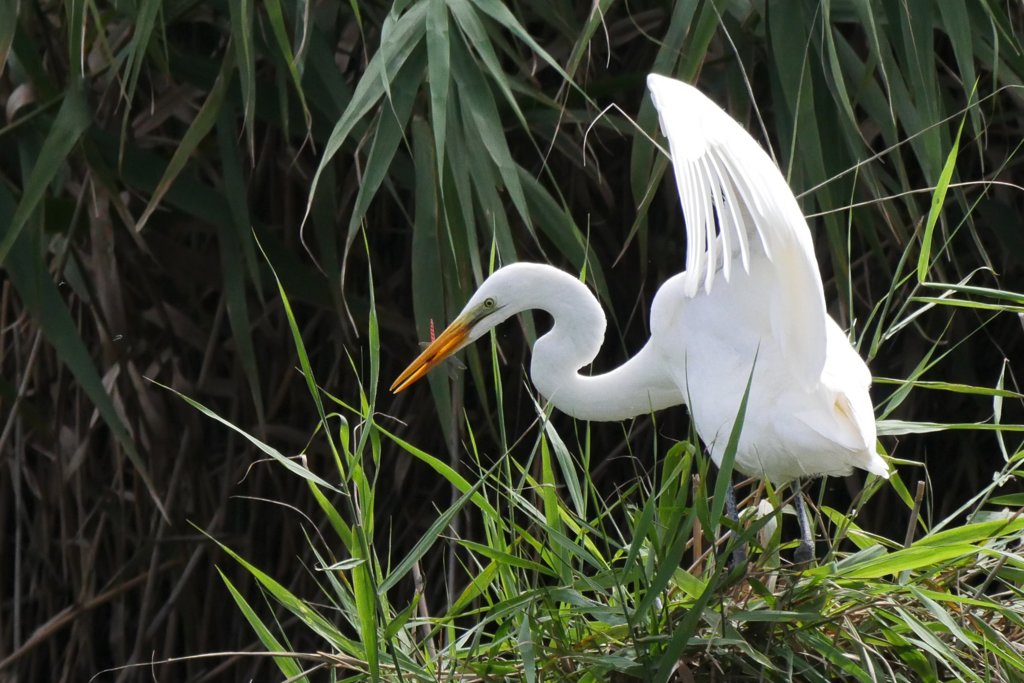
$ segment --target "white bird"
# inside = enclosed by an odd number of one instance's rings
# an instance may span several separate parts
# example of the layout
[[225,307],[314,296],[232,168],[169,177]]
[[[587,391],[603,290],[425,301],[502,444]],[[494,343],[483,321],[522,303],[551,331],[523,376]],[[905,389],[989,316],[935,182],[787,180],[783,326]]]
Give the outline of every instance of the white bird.
[[[596,357],[605,336],[606,318],[596,298],[579,279],[546,264],[518,263],[501,268],[487,278],[449,327],[396,379],[390,390],[401,392],[446,358],[511,316],[528,309],[541,309],[553,316],[553,328],[534,343],[530,372],[535,388],[560,411],[580,419],[608,421],[626,419],[682,403],[687,404],[694,426],[716,464],[720,464],[749,379],[750,393],[733,466],[740,472],[782,484],[804,477],[849,474],[854,467],[888,478],[888,466],[876,451],[876,430],[869,390],[871,376],[866,365],[826,310],[821,279],[807,223],[790,188],[774,162],[740,125],[695,87],[652,73],[647,81],[669,149],[686,224],[687,247],[685,270],[662,284],[651,305],[650,340],[635,356],[616,369],[600,375],[579,374]],[[796,498],[803,539],[796,558],[811,558],[810,533],[799,494]]]

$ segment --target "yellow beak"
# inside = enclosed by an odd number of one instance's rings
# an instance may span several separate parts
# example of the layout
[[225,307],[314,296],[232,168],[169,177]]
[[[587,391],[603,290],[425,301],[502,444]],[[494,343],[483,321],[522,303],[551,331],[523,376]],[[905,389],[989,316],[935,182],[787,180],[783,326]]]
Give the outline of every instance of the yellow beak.
[[464,321],[457,319],[440,334],[396,379],[389,389],[396,394],[402,391],[420,379],[436,366],[465,345],[469,332],[469,325]]

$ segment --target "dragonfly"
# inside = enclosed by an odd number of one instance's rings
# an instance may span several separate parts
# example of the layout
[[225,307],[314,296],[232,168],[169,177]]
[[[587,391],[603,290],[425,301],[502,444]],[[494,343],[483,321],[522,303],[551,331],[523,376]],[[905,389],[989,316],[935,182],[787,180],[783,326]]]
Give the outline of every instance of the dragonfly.
[[[450,379],[456,379],[459,373],[465,370],[467,366],[460,360],[455,355],[451,355],[440,363],[439,367],[444,368]],[[419,342],[420,349],[424,349],[435,341],[435,326],[433,318],[429,318],[429,342]]]

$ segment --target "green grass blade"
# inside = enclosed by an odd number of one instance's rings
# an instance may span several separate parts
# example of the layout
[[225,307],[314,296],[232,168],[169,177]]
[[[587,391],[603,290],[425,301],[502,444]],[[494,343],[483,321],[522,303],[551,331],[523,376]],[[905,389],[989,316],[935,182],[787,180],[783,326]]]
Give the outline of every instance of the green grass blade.
[[974,295],[1009,302],[1020,306],[1024,306],[1024,292],[1016,292],[1004,289],[1000,289],[955,283],[949,284],[930,282],[922,282],[922,287],[946,290],[952,292]]
[[919,283],[927,280],[931,262],[931,254],[935,228],[941,213],[956,164],[961,136],[966,117],[961,120],[955,139],[948,155],[934,191],[921,242],[921,249],[918,260],[917,274]]
[[233,339],[237,345],[240,363],[250,391],[259,421],[264,422],[263,398],[254,342],[251,332],[251,320],[248,305],[244,264],[255,259],[252,246],[251,221],[246,203],[247,194],[237,147],[226,116],[227,107],[222,112],[217,129],[217,139],[224,169],[225,195],[231,210],[232,222],[217,224],[223,273],[224,294]]
[[264,4],[272,31],[279,50],[280,57],[285,63],[305,118],[305,125],[308,129],[311,124],[311,116],[302,85],[302,78],[297,61],[297,56],[292,50],[280,0],[265,0]]
[[513,159],[501,123],[501,118],[491,88],[459,41],[453,44],[452,75],[458,86],[459,97],[468,139],[476,140],[486,153],[501,179],[514,207],[532,234],[533,228],[523,189],[519,179],[518,166]]
[[[858,563],[852,563],[843,567],[837,575],[849,579],[873,579],[934,566],[946,561],[973,556],[978,552],[977,547],[968,543],[947,544],[923,546],[918,544]],[[814,576],[829,576],[833,571],[828,567],[819,567],[807,571],[806,574]]]
[[399,582],[438,540],[443,532],[449,528],[452,520],[474,496],[483,485],[485,478],[481,477],[469,490],[464,493],[432,523],[401,561],[394,567],[377,588],[381,593],[388,591]]
[[[567,83],[573,83],[572,78],[563,69],[560,63],[545,50],[522,25],[506,4],[496,0],[469,0],[475,5],[504,27],[511,33],[518,38],[540,58],[551,67],[562,80]],[[465,0],[454,0],[460,3]]]
[[[757,360],[756,355],[751,370],[726,447],[723,453],[722,460],[718,465],[719,471],[715,482],[714,497],[710,511],[710,520],[711,530],[717,530],[725,505],[726,491],[731,484],[733,466],[745,416],[753,377],[753,373]],[[714,538],[709,539],[714,542]]]
[[995,520],[970,524],[929,534],[916,542],[914,546],[925,546],[971,544],[982,544],[987,541],[1004,536],[1017,534],[1024,530],[1024,517],[1011,520]]
[[[272,652],[281,652],[286,649],[275,637],[269,628],[265,625],[242,595],[218,566],[217,571],[240,611],[250,625],[265,648]],[[293,658],[288,657],[274,656],[273,660],[283,675],[292,680],[306,680],[302,673],[302,669]]]
[[388,92],[391,74],[397,73],[418,46],[425,29],[426,3],[419,3],[407,11],[391,28],[377,52],[370,61],[358,83],[346,109],[333,128],[310,186],[306,210],[307,218],[324,168],[334,158],[357,124]]
[[73,85],[65,91],[61,106],[46,136],[41,148],[35,156],[35,163],[23,187],[22,196],[0,240],[0,264],[7,264],[8,253],[24,227],[41,203],[52,180],[65,165],[70,154],[92,121],[81,86]]
[[141,231],[175,180],[185,167],[189,159],[217,122],[226,92],[230,86],[234,70],[234,57],[232,53],[227,53],[222,63],[220,72],[204,103],[178,145],[162,176],[135,226],[136,231]]
[[255,113],[256,101],[255,52],[253,30],[254,0],[239,0],[229,3],[232,42],[235,52],[235,62],[238,68],[242,100],[243,123],[249,156],[255,158]]
[[309,481],[309,487],[320,507],[326,516],[329,522],[343,544],[350,552],[354,545],[353,534],[350,527],[335,507],[314,482]]
[[295,615],[303,623],[333,646],[343,651],[359,653],[361,656],[365,656],[360,646],[340,633],[333,623],[295,595],[283,585],[261,570],[227,546],[201,531],[205,535],[248,572],[271,594],[276,601]]
[[[444,287],[441,260],[441,242],[444,218],[438,195],[439,189],[438,165],[430,145],[431,131],[427,123],[418,119],[412,123],[412,134],[415,177],[415,209],[413,222],[411,271],[413,310],[418,339],[430,340],[431,320],[442,328],[446,325]],[[427,377],[441,427],[447,437],[452,425],[451,385],[446,373],[436,372]]]
[[[582,486],[574,463],[566,445],[558,434],[550,420],[544,419],[544,432],[556,457],[562,477],[563,483],[567,488],[576,515],[583,519],[587,518],[587,509]],[[534,403],[539,413],[543,414],[540,406]]]
[[552,572],[550,568],[542,564],[505,552],[484,544],[462,539],[459,544],[468,549],[499,564],[528,570],[543,575],[555,578],[557,574]]
[[[146,63],[145,59],[150,46],[157,19],[161,10],[161,0],[141,0],[135,7],[133,28],[131,41],[126,51],[125,70],[127,77],[122,83],[122,98],[130,104],[134,99],[140,76]],[[124,116],[126,124],[130,111],[126,108]]]
[[998,424],[986,423],[941,423],[918,421],[890,420],[877,421],[879,436],[897,436],[911,434],[925,434],[946,431],[960,431],[964,430],[973,431],[1020,432],[1024,432],[1024,425],[1002,423]]
[[[475,491],[479,483],[472,485],[461,475],[441,460],[419,449],[384,429],[380,429],[381,434],[391,440],[405,451],[425,463],[445,478],[448,483],[464,494]],[[502,519],[495,508],[482,496],[477,494],[472,496],[473,503],[491,519]]]
[[374,197],[387,176],[399,146],[404,138],[404,133],[417,98],[423,75],[423,69],[419,59],[423,52],[417,50],[397,74],[391,84],[389,96],[385,97],[373,137],[364,172],[349,222],[345,246],[345,260]]
[[437,175],[442,176],[445,161],[446,137],[450,88],[450,49],[449,14],[446,0],[429,0],[425,34],[427,50],[427,62],[431,117],[431,127],[434,143],[434,154]]
[[340,494],[341,490],[320,477],[307,468],[299,464],[290,458],[286,457],[277,450],[238,427],[200,403],[178,392],[172,388],[151,380],[154,384],[175,394],[196,410],[227,427],[242,436],[264,453],[293,473],[313,484]]
[[528,612],[524,612],[520,623],[520,627],[517,636],[517,641],[522,664],[523,673],[527,683],[535,683],[538,674],[537,667],[536,637],[531,626],[531,620]]

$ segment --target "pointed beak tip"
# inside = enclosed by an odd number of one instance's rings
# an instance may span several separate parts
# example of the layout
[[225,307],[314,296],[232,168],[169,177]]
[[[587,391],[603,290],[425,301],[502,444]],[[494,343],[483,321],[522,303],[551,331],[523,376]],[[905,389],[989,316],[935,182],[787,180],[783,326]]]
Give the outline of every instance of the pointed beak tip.
[[430,344],[396,379],[391,385],[390,390],[393,394],[398,394],[419,380],[445,359],[461,349],[468,334],[468,329],[466,325],[457,320]]
[[397,395],[409,387],[425,374],[420,363],[415,363],[395,379],[389,388],[390,393]]

